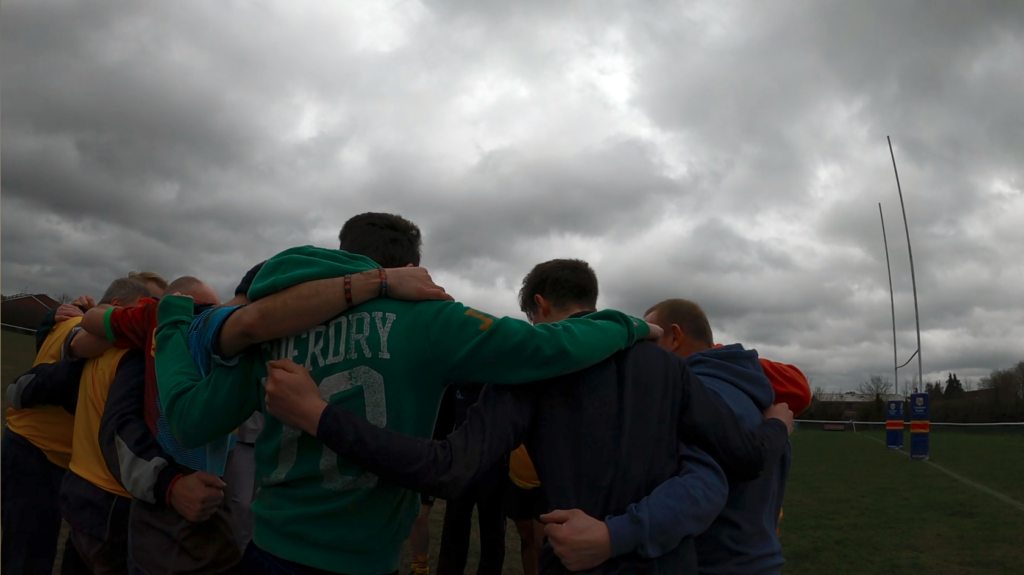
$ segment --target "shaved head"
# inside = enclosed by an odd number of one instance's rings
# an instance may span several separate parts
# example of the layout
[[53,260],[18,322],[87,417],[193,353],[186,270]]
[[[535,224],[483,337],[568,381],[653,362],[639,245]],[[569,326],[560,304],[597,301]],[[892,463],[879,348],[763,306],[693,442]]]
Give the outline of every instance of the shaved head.
[[672,325],[677,325],[687,336],[709,347],[714,345],[713,333],[706,315],[702,308],[697,304],[691,301],[683,299],[669,299],[661,302],[649,308],[645,314],[647,320],[658,325],[664,329],[669,330]]
[[203,303],[210,303],[219,305],[221,302],[218,294],[211,286],[192,276],[183,276],[171,282],[167,287],[165,293],[168,294],[178,294],[192,297],[195,301]]

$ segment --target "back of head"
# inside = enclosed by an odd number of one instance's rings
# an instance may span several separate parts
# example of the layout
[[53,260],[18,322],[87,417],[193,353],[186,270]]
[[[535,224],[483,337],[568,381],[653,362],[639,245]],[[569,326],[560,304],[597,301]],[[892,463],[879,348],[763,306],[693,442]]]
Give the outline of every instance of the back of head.
[[525,277],[519,293],[520,309],[531,318],[538,311],[535,296],[540,295],[557,309],[571,306],[589,310],[596,309],[598,294],[598,281],[595,273],[586,261],[575,259],[556,259],[536,265]]
[[344,225],[339,233],[340,249],[355,254],[366,256],[381,266],[387,268],[403,267],[410,265],[419,266],[422,241],[420,229],[412,222],[398,215],[383,213],[368,212],[350,218]]
[[671,325],[676,324],[690,338],[710,348],[714,346],[714,338],[709,322],[705,313],[699,305],[691,301],[683,299],[667,299],[653,306],[645,312],[645,317],[655,312],[656,323],[668,332]]
[[216,304],[220,303],[219,297],[214,289],[197,278],[190,276],[183,276],[172,281],[168,286],[165,293],[170,294],[179,294],[192,297],[196,302]]
[[118,278],[112,282],[103,295],[99,303],[127,307],[134,306],[141,298],[150,296],[149,288],[143,282],[130,278]]
[[129,279],[137,280],[147,285],[152,296],[157,297],[162,297],[168,286],[168,282],[160,275],[150,271],[134,272],[128,274]]

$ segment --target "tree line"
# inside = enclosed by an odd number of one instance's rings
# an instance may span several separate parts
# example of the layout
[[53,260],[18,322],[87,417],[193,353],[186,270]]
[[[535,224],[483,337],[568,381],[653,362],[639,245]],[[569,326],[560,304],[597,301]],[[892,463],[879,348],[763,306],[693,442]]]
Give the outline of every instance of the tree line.
[[[844,420],[852,416],[861,421],[886,421],[886,403],[884,397],[889,394],[909,395],[914,392],[928,393],[930,401],[930,420],[934,422],[973,423],[1012,421],[1024,421],[1024,359],[1011,367],[995,370],[975,383],[969,378],[962,380],[954,373],[949,373],[945,381],[926,382],[923,388],[917,385],[916,378],[905,380],[902,385],[895,385],[885,376],[872,375],[858,386],[856,394],[874,396],[874,400],[859,404],[853,409],[856,415],[851,414],[850,404],[820,401],[824,391],[821,387],[814,388],[812,404],[800,419]],[[905,417],[909,420],[909,409],[905,409]]]

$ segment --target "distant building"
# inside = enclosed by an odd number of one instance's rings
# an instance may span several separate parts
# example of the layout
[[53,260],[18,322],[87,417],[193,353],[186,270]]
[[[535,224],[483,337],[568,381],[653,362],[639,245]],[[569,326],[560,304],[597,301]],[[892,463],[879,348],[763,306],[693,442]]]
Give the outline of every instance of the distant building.
[[[816,396],[815,400],[820,403],[823,407],[827,407],[833,410],[841,410],[843,414],[843,419],[851,419],[855,417],[859,409],[866,404],[871,403],[875,401],[875,396],[868,394],[860,394],[852,392],[845,393],[826,393]],[[903,401],[907,398],[898,394],[884,394],[879,397],[884,402],[892,400],[899,401]]]
[[35,333],[44,317],[61,304],[46,294],[18,294],[10,297],[4,297],[0,305],[0,326],[6,330],[29,334]]
[[963,399],[968,399],[988,401],[997,401],[997,394],[998,390],[993,388],[982,388],[970,391],[966,391],[963,395]]

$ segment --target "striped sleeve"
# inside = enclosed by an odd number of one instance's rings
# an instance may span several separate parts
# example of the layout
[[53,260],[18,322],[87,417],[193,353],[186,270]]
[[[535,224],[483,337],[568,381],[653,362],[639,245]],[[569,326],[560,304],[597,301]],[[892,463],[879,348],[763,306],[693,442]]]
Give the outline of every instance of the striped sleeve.
[[113,477],[135,498],[152,504],[166,505],[169,491],[176,477],[180,474],[171,457],[166,454],[150,431],[144,419],[144,392],[145,360],[141,351],[132,351],[121,360],[109,392],[99,432],[99,440],[104,460]]
[[189,350],[201,376],[206,377],[215,365],[226,365],[231,366],[237,364],[239,357],[225,359],[220,357],[217,347],[218,335],[227,319],[242,306],[235,306],[231,307],[214,307],[202,312],[193,319],[188,330],[188,344]]
[[126,349],[146,349],[151,333],[155,327],[156,310],[158,304],[157,300],[150,298],[143,298],[137,306],[131,307],[113,307],[108,309],[104,317],[104,328],[107,340],[113,343],[115,347]]

